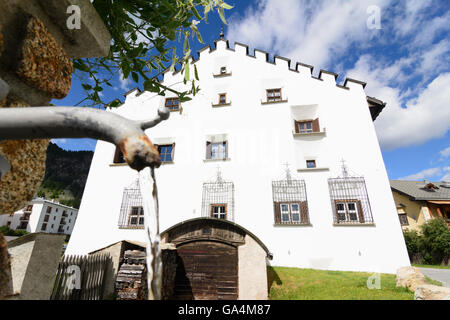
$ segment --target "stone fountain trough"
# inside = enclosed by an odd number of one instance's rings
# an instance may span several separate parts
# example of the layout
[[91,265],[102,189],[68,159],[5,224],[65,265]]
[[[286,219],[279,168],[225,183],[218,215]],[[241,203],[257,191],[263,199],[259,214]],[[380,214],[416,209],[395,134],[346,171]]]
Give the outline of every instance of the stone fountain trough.
[[[0,214],[10,214],[25,206],[36,194],[44,176],[45,171],[46,151],[51,138],[90,138],[99,139],[113,143],[120,147],[129,165],[139,171],[147,167],[159,167],[160,163],[158,152],[143,131],[170,117],[167,108],[158,111],[156,118],[141,122],[129,120],[105,111],[87,108],[63,107],[48,107],[51,100],[65,98],[71,87],[71,81],[74,70],[71,59],[108,56],[111,37],[101,18],[88,0],[0,0],[0,209]],[[0,233],[0,298],[10,294],[10,270],[6,242]],[[67,9],[74,5],[80,9],[80,28],[70,28],[67,22],[73,16],[73,11]]]

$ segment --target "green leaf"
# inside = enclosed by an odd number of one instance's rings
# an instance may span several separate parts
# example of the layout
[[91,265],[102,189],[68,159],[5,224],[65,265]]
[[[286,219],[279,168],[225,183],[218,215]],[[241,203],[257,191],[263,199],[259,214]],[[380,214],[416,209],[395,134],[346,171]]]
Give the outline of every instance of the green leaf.
[[190,64],[188,60],[187,62],[185,62],[184,74],[184,78],[185,82],[190,80],[189,68],[189,64]]
[[197,67],[194,63],[194,71],[195,79],[198,80],[199,80]]
[[139,82],[139,76],[136,72],[132,72],[131,74],[133,79],[135,82]]
[[234,6],[229,5],[225,3],[222,3],[222,8],[229,10],[234,8],[232,7]]
[[224,24],[228,24],[227,23],[225,19],[224,12],[223,8],[218,8],[217,11],[219,14],[220,18]]

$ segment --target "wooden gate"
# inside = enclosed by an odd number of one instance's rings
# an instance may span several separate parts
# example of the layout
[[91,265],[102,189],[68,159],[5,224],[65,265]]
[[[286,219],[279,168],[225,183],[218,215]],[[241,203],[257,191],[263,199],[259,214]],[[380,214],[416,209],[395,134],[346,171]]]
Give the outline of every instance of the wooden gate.
[[236,247],[221,242],[209,241],[197,241],[181,245],[177,247],[177,268],[175,280],[174,296],[173,299],[218,300],[236,300],[238,297],[238,256]]
[[53,290],[50,300],[99,300],[103,299],[104,284],[109,266],[113,263],[109,255],[93,255],[91,256],[64,256],[58,267]]

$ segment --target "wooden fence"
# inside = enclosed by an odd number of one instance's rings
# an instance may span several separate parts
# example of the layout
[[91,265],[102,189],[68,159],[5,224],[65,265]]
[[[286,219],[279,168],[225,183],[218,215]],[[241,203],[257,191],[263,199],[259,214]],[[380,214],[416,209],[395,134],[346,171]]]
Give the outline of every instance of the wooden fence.
[[92,255],[90,256],[64,256],[59,264],[51,297],[51,300],[97,300],[106,299],[103,295],[106,276],[109,268],[113,261],[109,255]]

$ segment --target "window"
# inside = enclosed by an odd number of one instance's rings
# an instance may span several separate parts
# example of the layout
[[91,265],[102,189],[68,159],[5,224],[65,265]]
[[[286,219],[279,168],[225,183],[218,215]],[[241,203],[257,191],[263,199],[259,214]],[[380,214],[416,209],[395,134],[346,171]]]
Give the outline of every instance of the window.
[[359,220],[358,201],[336,201],[336,209],[338,222],[359,222]]
[[44,220],[44,222],[48,222],[49,220],[49,215],[47,215],[49,214],[45,215]]
[[304,180],[293,180],[291,175],[287,173],[286,179],[276,181],[272,181],[272,192],[274,207],[274,221],[276,225],[290,224],[297,225],[309,225],[310,223],[309,219],[307,195],[306,190],[306,185]]
[[374,223],[364,177],[348,177],[332,178],[328,179],[328,183],[334,224],[372,224]]
[[215,143],[207,142],[207,152],[206,157],[207,159],[218,160],[222,160],[227,159],[227,142],[225,141],[223,142]]
[[312,133],[313,131],[313,125],[312,121],[307,121],[305,122],[296,122],[297,127],[296,130],[297,133]]
[[211,205],[211,217],[219,219],[226,219],[227,211],[227,205],[225,204],[215,204]]
[[32,211],[33,205],[28,205],[25,210],[26,211]]
[[171,111],[178,111],[180,105],[178,96],[174,98],[166,98],[165,102],[165,106]]
[[174,149],[174,144],[169,144],[171,145],[158,145],[158,151],[160,154],[161,163],[162,162],[171,162],[173,161]]
[[268,89],[266,90],[267,94],[267,102],[275,102],[282,101],[281,88],[277,89]]
[[51,213],[51,207],[47,207],[47,209],[46,213]]
[[407,218],[407,214],[400,214],[398,215],[399,217],[400,223],[402,226],[406,226],[409,225],[408,219]]
[[221,175],[219,169],[215,180],[203,183],[202,198],[202,204],[201,215],[204,217],[211,217],[221,219],[225,219],[230,221],[234,221],[234,186],[233,182],[224,180]]
[[113,163],[117,164],[126,163],[126,161],[122,152],[119,147],[116,147],[115,153],[114,156]]
[[227,73],[227,69],[224,65],[222,68],[221,66],[220,73],[221,74],[226,74]]
[[41,229],[41,231],[45,231],[47,227],[47,224],[45,223],[43,223]]
[[284,222],[290,222],[289,213],[289,205],[287,204],[281,204],[281,221]]
[[301,223],[301,217],[300,210],[301,204],[299,203],[281,203],[280,206],[281,219],[281,223],[288,224],[290,223],[297,224]]
[[129,225],[132,226],[144,226],[144,212],[143,207],[139,207],[135,206],[137,207],[131,207],[131,211],[129,217]]
[[10,227],[11,225],[11,221],[7,221],[7,226]]
[[[124,189],[123,194],[118,224],[119,228],[128,229],[142,229],[144,226],[144,215],[143,202],[138,179],[134,179],[132,183]],[[74,224],[76,221],[74,216],[74,218]]]
[[314,160],[306,160],[306,167],[309,168],[316,168],[316,161]]
[[302,134],[306,134],[316,132],[320,132],[319,118],[318,120],[318,118],[314,120],[295,121],[295,133]]
[[222,93],[220,94],[219,95],[219,104],[226,104],[226,93]]

